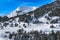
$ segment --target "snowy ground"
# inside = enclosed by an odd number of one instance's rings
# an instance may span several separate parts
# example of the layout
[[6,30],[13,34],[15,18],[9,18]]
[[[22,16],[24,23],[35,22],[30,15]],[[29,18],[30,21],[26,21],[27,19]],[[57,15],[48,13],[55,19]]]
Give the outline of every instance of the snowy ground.
[[4,39],[0,37],[0,40],[4,40]]
[[[24,31],[29,32],[33,30],[34,31],[38,30],[40,33],[41,29],[42,31],[48,33],[52,31],[53,29],[56,33],[56,31],[60,31],[60,24],[47,24],[41,23],[43,24],[39,23],[41,24],[36,24],[30,23],[29,25],[26,23],[20,22],[20,24],[18,24],[22,27],[10,27],[8,24],[8,26],[3,28],[4,29],[0,29],[0,39],[3,40],[9,40],[9,39],[4,37],[4,35],[7,35],[8,37],[9,34],[4,33],[7,32],[13,33],[14,31],[16,34],[18,29],[22,29],[23,28]],[[50,28],[51,25],[54,25],[55,28]],[[23,24],[27,25],[26,26],[26,28],[23,27]],[[13,39],[12,38],[12,40],[13,40]]]

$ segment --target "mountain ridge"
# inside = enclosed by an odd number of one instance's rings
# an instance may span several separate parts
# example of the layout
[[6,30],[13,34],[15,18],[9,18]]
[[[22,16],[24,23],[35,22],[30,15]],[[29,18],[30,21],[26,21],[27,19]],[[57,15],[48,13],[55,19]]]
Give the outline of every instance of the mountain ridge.
[[[47,4],[43,6],[38,8],[35,7],[34,10],[32,9],[33,7],[32,8],[28,8],[26,7],[26,8],[24,8],[23,7],[21,8],[20,7],[16,9],[15,11],[12,12],[11,15],[9,14],[9,18],[8,15],[7,16],[5,16],[5,18],[3,17],[3,19],[7,18],[8,20],[13,19],[18,17],[20,18],[20,21],[24,20],[23,21],[26,20],[27,22],[28,20],[32,21],[33,16],[35,20],[38,19],[39,17],[43,17],[45,14],[49,13],[48,16],[46,15],[49,20],[49,16],[51,18],[52,16],[60,16],[59,11],[60,9],[59,8],[60,8],[60,5],[59,4],[60,4],[60,1],[58,1],[57,0],[49,4]],[[29,10],[29,12],[27,12],[25,11],[25,13],[23,12],[23,15],[22,12],[23,10],[27,10],[27,9]],[[20,12],[22,13],[20,15],[18,14]],[[58,10],[57,13],[55,11]],[[29,9],[32,9],[32,10],[29,10]],[[49,13],[49,11],[52,11]],[[21,11],[20,9],[22,9]],[[32,16],[32,15],[34,15]],[[10,17],[10,16],[12,16]],[[20,10],[20,11],[19,10]],[[16,13],[17,12],[17,13]],[[22,14],[22,15],[21,15]],[[13,16],[12,15],[13,15]],[[29,19],[30,18],[30,19]],[[27,20],[28,19],[28,20]]]

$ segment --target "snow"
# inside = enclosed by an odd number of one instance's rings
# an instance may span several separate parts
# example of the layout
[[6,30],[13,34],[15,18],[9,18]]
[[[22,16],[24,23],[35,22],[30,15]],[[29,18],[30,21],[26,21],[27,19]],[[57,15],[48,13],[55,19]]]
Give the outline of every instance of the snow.
[[0,40],[4,40],[4,39],[0,37]]
[[[22,28],[27,32],[29,32],[33,30],[35,31],[38,30],[38,31],[43,30],[45,33],[47,31],[48,32],[53,30],[56,31],[60,30],[59,24],[31,24],[29,25],[26,23],[21,22],[20,26],[21,24],[21,28],[19,27],[8,27],[10,26],[3,28],[5,29],[0,29],[0,37],[2,33],[2,35],[5,34],[6,31],[10,31],[8,32],[12,33],[14,32],[17,33],[17,30]],[[53,25],[57,28],[50,28],[51,25]],[[24,29],[23,24],[26,24],[27,28],[25,28]]]
[[[53,11],[49,11],[49,12],[44,14],[43,16],[38,18],[39,21],[44,23],[34,24],[33,23],[36,19],[34,17],[34,12],[31,16],[33,20],[29,23],[29,26],[28,23],[22,22],[18,22],[19,18],[20,17],[15,18],[15,20],[12,20],[12,19],[8,21],[5,21],[10,24],[8,25],[7,26],[7,27],[2,26],[5,28],[1,29],[0,30],[0,40],[3,40],[4,35],[8,35],[6,36],[10,35],[5,33],[6,32],[14,33],[12,32],[17,33],[18,30],[23,28],[23,30],[27,32],[27,33],[32,31],[36,31],[36,30],[40,32],[42,29],[42,31],[47,33],[48,35],[50,31],[51,32],[53,30],[55,31],[53,32],[60,31],[60,23],[50,24],[50,23],[49,19],[48,21],[46,17],[45,19],[46,15],[48,18],[48,13],[49,14]],[[36,9],[37,8],[33,6],[31,10],[30,8],[25,9],[27,8],[23,9],[25,8],[22,9],[18,8],[10,14],[6,16],[10,17],[8,18],[12,17],[17,16],[18,14],[15,12],[18,11],[22,10],[24,11],[20,12],[22,14],[19,14],[20,15],[23,15],[25,12],[28,12]],[[59,17],[55,16],[50,18],[52,19],[51,20],[59,19]],[[51,25],[54,25],[55,28],[50,28]],[[19,25],[16,27],[14,26],[15,24],[16,23]],[[12,22],[13,24],[14,27],[9,26],[11,25]],[[25,24],[26,28],[22,25]],[[8,40],[10,39],[6,38],[4,39]],[[10,23],[9,22],[9,21],[13,21]],[[48,22],[49,24],[45,24]],[[0,24],[3,25],[3,23]],[[27,10],[28,10],[29,11],[27,11]],[[19,27],[20,26],[22,27]]]
[[[43,30],[43,32],[47,32],[45,31],[49,32],[53,30],[56,31],[60,30],[60,27],[58,25],[60,24],[51,24],[49,23],[51,22],[44,17],[49,15],[47,14],[49,14],[53,11],[49,11],[48,13],[45,13],[45,15],[37,19],[40,21],[44,23],[45,24],[37,24],[29,23],[29,25],[26,23],[22,22],[18,22],[19,18],[18,17],[14,19],[16,20],[13,20],[15,21],[11,20],[13,24],[17,23],[18,25],[17,27],[13,26],[15,27],[10,27],[9,25],[3,29],[1,31],[0,29],[0,34],[2,34],[7,31],[11,32],[9,33],[15,32],[16,33],[18,29],[20,29],[23,28],[25,30],[23,31],[29,32],[33,30],[35,31],[38,30],[38,31]],[[51,19],[56,19],[60,17],[58,17],[54,16],[56,17],[51,17]],[[34,12],[31,16],[33,17],[33,20],[35,20],[34,17]],[[55,28],[50,28],[51,25],[54,25]],[[25,28],[23,26],[24,23],[27,27],[28,28]],[[36,7],[33,7],[33,9],[36,9]],[[47,21],[49,24],[46,24]],[[20,28],[18,26],[22,26]],[[10,24],[11,24],[11,23],[10,22]]]
[[[59,24],[45,24],[47,23],[41,24],[37,24],[29,23],[29,26],[28,23],[22,22],[20,22],[20,25],[17,19],[18,19],[20,18],[16,18],[15,21],[11,21],[14,23],[18,23],[21,27],[16,26],[18,27],[13,26],[15,27],[11,27],[8,25],[9,26],[2,28],[4,29],[0,29],[0,37],[3,37],[1,38],[0,38],[1,40],[5,39],[3,40],[10,40],[8,38],[4,38],[4,35],[8,35],[6,36],[10,35],[5,33],[6,32],[14,33],[12,32],[17,33],[17,30],[24,28],[22,29],[27,32],[27,33],[32,31],[36,31],[36,30],[40,32],[42,29],[42,31],[47,33],[48,35],[50,31],[51,32],[53,29],[56,33],[56,31],[60,31],[60,29]],[[51,25],[54,25],[55,28],[50,28]],[[23,27],[23,24],[27,25],[26,26],[26,28]],[[43,19],[44,21],[46,20],[44,19]],[[2,24],[3,24],[3,23],[2,22]]]
[[51,17],[52,20],[57,19],[59,19],[59,16],[55,16]]
[[[34,7],[19,7],[8,15],[6,16],[9,18],[19,15],[22,15],[31,11],[33,11],[38,7],[32,6]],[[19,13],[15,12],[18,11],[19,11]]]
[[48,13],[45,13],[45,15],[37,19],[40,21],[45,23],[48,22],[50,22],[44,17],[49,15],[47,14],[49,14],[53,11],[49,11]]
[[33,6],[32,8],[34,9],[31,10],[34,10],[38,7]]

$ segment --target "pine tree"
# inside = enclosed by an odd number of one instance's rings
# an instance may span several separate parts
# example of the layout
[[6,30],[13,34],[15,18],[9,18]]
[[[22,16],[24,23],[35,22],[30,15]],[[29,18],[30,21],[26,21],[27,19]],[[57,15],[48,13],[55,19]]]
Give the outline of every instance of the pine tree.
[[12,34],[10,33],[9,35],[9,39],[11,39],[12,38]]
[[39,32],[37,31],[35,31],[34,34],[34,40],[39,40],[40,38]]

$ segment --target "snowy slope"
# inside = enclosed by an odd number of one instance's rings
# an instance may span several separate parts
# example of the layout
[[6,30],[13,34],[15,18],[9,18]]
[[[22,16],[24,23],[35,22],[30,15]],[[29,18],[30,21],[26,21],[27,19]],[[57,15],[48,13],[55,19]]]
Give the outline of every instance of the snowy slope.
[[0,40],[4,40],[4,39],[0,37]]
[[[12,20],[12,19],[3,23],[0,24],[2,24],[3,28],[4,29],[0,29],[0,33],[1,39],[3,38],[5,40],[9,40],[9,39],[4,37],[5,35],[9,36],[9,34],[4,33],[7,32],[14,33],[12,32],[17,33],[18,30],[23,28],[23,30],[27,32],[27,33],[32,31],[32,30],[36,31],[37,29],[40,33],[41,29],[43,32],[47,32],[48,33],[52,31],[53,29],[56,33],[56,31],[60,31],[60,25],[59,27],[60,24],[56,23],[58,24],[46,24],[46,22],[50,22],[45,18],[45,16],[41,18],[39,18],[39,21],[45,22],[43,23],[35,24],[31,23],[30,22],[28,26],[28,23],[22,22],[18,22],[19,18],[15,18],[15,20]],[[4,26],[3,25],[5,23],[9,23],[6,27]],[[54,25],[55,28],[50,28],[51,25]],[[16,23],[19,25],[15,26],[15,24]],[[22,25],[25,24],[26,28]],[[11,24],[13,24],[13,27],[11,27]],[[45,15],[46,15],[46,14],[45,13]],[[40,21],[40,19],[41,19],[41,20]],[[13,22],[10,22],[11,21]],[[12,38],[12,40],[13,40],[13,39]]]

